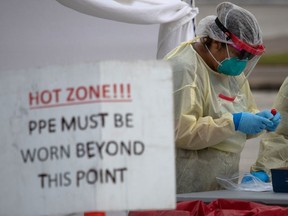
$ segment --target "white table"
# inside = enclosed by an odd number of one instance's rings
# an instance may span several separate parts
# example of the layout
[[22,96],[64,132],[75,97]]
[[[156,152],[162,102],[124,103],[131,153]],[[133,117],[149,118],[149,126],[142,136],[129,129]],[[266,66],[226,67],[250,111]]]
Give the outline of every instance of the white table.
[[215,200],[220,198],[225,199],[230,199],[247,201],[256,202],[269,205],[275,205],[288,206],[288,193],[276,193],[272,191],[266,192],[262,192],[240,191],[224,190],[220,190],[218,191],[214,191],[200,192],[181,194],[177,194],[177,200],[178,202],[183,201],[201,200],[206,203],[208,203]]

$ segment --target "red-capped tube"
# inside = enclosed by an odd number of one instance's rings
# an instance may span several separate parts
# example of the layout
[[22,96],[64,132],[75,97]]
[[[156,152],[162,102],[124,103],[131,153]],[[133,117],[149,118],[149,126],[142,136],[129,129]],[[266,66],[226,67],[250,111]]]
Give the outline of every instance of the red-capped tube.
[[276,115],[277,111],[277,110],[273,108],[272,110],[271,108],[271,113],[274,117]]

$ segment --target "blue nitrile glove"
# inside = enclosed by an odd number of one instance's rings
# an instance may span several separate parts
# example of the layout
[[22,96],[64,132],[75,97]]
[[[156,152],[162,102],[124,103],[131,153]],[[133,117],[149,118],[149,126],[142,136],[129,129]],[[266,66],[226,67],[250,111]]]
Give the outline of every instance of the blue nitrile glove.
[[274,116],[271,112],[271,110],[264,110],[258,113],[255,114],[258,115],[268,119],[274,123],[270,126],[267,126],[266,129],[268,131],[275,131],[281,121],[281,116],[279,112],[276,112],[276,113]]
[[265,129],[266,129],[268,125],[269,127],[273,126],[273,122],[268,119],[264,117],[254,114],[247,112],[242,112],[238,113],[233,113],[233,119],[234,125],[236,130],[243,132],[243,133],[251,135],[259,133]]
[[271,113],[271,110],[268,110],[266,109],[264,110],[260,112],[259,112],[255,114],[265,118],[270,119],[271,119],[275,116]]
[[270,179],[267,173],[266,172],[261,170],[262,171],[252,172],[251,173],[251,174],[259,179],[264,182],[269,182]]
[[[270,179],[267,173],[266,172],[261,170],[262,171],[252,172],[250,174],[256,177],[263,182],[269,182],[270,180]],[[248,183],[252,181],[253,180],[251,176],[247,175],[243,177],[241,181],[241,183]]]

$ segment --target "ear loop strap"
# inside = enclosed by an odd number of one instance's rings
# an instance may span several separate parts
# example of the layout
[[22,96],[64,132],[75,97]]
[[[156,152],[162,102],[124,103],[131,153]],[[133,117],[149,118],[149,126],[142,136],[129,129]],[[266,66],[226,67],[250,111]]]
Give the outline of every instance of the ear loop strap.
[[205,47],[211,56],[218,64],[219,65],[223,66],[222,65],[221,62],[218,61],[213,55],[205,43],[204,45]]
[[228,56],[229,60],[231,58],[230,55],[227,43],[225,43],[226,47],[226,49]]

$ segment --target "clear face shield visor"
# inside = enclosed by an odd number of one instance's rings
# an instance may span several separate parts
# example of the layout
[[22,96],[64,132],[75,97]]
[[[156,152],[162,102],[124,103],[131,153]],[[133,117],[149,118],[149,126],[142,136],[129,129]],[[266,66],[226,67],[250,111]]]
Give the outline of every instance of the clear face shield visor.
[[238,59],[241,60],[248,60],[245,68],[243,72],[242,73],[245,77],[247,79],[255,67],[260,58],[265,51],[265,49],[264,45],[259,45],[253,46],[241,40],[236,36],[229,31],[219,20],[220,19],[216,18],[215,22],[220,29],[224,32],[227,37],[227,41],[230,40],[234,43],[229,43],[229,44],[239,51]]
[[[231,38],[233,42],[234,43],[230,45],[233,47],[239,52],[238,59],[241,60],[246,60],[247,62],[247,64],[243,72],[242,73],[246,78],[246,80],[254,69],[265,50],[265,49],[263,45],[258,45],[257,48],[252,47],[246,43],[242,41],[240,41],[237,37],[233,35]],[[233,37],[234,39],[234,40],[232,39]]]

